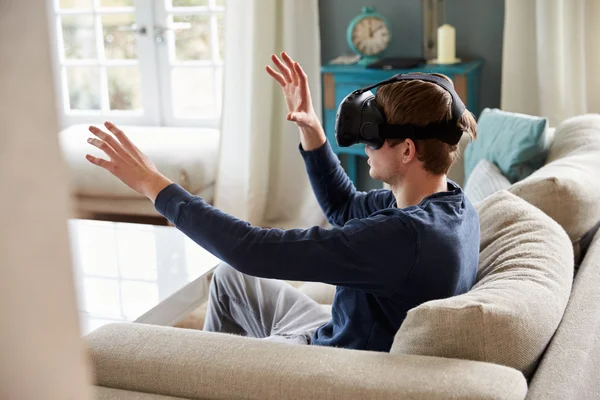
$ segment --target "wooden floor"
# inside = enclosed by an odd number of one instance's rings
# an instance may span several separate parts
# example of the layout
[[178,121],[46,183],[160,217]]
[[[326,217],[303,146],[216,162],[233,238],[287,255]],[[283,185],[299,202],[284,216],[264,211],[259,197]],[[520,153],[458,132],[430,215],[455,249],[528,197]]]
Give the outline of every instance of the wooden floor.
[[206,302],[196,309],[183,319],[174,325],[174,327],[187,329],[191,329],[202,330],[203,328],[208,302]]

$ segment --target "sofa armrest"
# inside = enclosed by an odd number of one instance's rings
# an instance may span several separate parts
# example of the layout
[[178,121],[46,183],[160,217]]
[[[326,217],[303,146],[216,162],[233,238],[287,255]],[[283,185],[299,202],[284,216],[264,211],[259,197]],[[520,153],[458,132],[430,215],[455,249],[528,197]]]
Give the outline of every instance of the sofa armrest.
[[535,374],[531,380],[529,398],[533,400],[586,399],[599,398],[600,394],[600,339],[600,289],[598,285],[600,281],[600,230],[595,236],[579,269],[575,278],[570,298],[561,322],[541,361]]
[[526,381],[519,371],[506,367],[487,363],[430,357],[288,344],[238,336],[139,324],[109,324],[91,333],[87,338],[96,375],[96,384],[101,386],[194,399],[229,399],[334,398],[353,399],[376,398],[383,399],[412,398],[435,399],[458,398],[481,399],[523,399],[527,391]]

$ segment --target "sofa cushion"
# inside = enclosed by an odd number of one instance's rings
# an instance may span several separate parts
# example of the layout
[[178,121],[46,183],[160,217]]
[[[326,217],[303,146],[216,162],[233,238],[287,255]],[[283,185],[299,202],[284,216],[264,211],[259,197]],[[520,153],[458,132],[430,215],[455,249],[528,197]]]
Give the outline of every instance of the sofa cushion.
[[543,165],[546,159],[550,139],[546,118],[527,115],[486,108],[481,114],[478,123],[478,138],[467,146],[465,152],[465,178],[467,183],[471,174],[478,162],[482,159],[486,159],[496,164],[509,181],[513,183],[526,177]]
[[[201,192],[214,184],[215,179],[220,135],[218,129],[126,126],[120,127],[134,143],[143,152],[154,162],[161,173],[193,194]],[[87,143],[86,138],[93,136],[88,130],[88,125],[73,125],[60,133],[60,145],[69,168],[72,190],[76,195],[83,196],[133,198],[142,198],[143,196],[133,191],[108,172],[89,163],[85,157],[87,153],[107,159],[103,152]]]
[[293,399],[340,399],[347,400],[382,399],[440,400],[453,399],[490,399],[523,400],[527,391],[527,385],[521,373],[505,366],[462,360],[344,349],[332,347],[296,345],[235,335],[134,323],[105,324],[86,337],[96,384],[108,387],[194,399],[243,399],[270,400]]
[[569,297],[573,274],[573,251],[567,235],[558,224],[538,209],[506,191],[499,191],[476,206],[480,216],[481,235],[479,267],[475,286],[468,293],[450,298],[427,302],[409,311],[395,338],[391,352],[457,358],[489,362],[510,366],[530,375],[559,324]]
[[495,164],[485,159],[481,159],[473,171],[464,189],[465,194],[471,203],[475,204],[483,200],[497,191],[507,189],[511,184]]
[[165,396],[156,394],[132,391],[111,388],[96,386],[94,388],[95,400],[185,400],[184,398],[178,397]]
[[565,120],[557,129],[548,156],[548,161],[546,165],[524,180],[513,185],[508,190],[539,208],[556,221],[566,230],[573,244],[577,261],[579,260],[579,241],[584,234],[589,231],[600,218],[600,115],[585,115]]

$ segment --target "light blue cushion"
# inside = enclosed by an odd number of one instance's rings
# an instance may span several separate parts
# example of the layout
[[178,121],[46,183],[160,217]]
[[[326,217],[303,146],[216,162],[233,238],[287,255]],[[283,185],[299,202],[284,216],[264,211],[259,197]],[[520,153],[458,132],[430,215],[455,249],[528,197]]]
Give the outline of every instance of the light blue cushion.
[[478,121],[478,139],[470,143],[465,150],[465,176],[466,182],[480,160],[485,159],[497,165],[509,181],[513,183],[523,179],[541,167],[545,162],[549,146],[548,123],[547,118],[521,114],[486,108],[482,112]]

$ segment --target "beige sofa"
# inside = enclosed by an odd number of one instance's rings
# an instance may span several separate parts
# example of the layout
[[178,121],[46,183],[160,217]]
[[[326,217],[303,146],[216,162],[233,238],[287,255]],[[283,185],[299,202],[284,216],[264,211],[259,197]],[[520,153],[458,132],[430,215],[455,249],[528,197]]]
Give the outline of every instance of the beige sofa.
[[[558,126],[546,165],[526,179],[476,205],[480,216],[482,237],[479,270],[475,287],[464,295],[428,302],[411,310],[396,336],[391,351],[384,353],[283,344],[264,340],[191,330],[135,324],[115,324],[102,327],[87,337],[95,373],[98,399],[181,399],[382,398],[559,399],[600,398],[600,343],[597,339],[600,333],[600,234],[595,235],[585,256],[580,240],[600,218],[600,116],[590,115],[569,120]],[[316,284],[305,284],[300,288],[322,302],[331,301],[331,286]]]
[[[121,127],[139,148],[156,164],[158,169],[170,179],[180,185],[193,194],[201,196],[209,202],[213,202],[220,134],[218,129],[200,128],[124,126],[123,126]],[[151,217],[162,217],[145,197],[132,190],[107,172],[89,163],[85,158],[85,154],[89,153],[106,158],[101,151],[87,144],[86,138],[94,135],[88,132],[88,125],[74,125],[62,131],[59,136],[61,149],[68,168],[74,204],[73,216],[81,218],[94,218],[99,215],[111,215],[115,220],[120,216]]]

